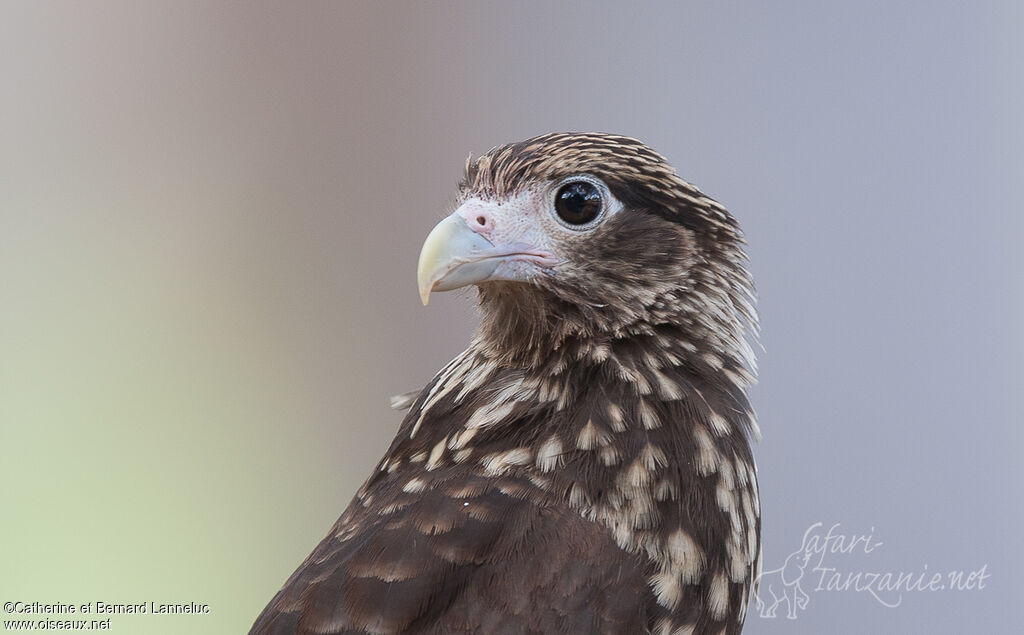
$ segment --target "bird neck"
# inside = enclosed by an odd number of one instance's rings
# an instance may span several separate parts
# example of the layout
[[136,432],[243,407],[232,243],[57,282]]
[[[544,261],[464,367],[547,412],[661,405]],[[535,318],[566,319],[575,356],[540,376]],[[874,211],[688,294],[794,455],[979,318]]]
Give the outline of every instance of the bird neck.
[[497,283],[481,286],[479,296],[481,320],[471,347],[485,358],[503,366],[549,374],[571,365],[645,366],[654,369],[685,366],[693,373],[713,382],[724,382],[744,388],[755,382],[756,363],[751,341],[757,334],[757,319],[746,287],[717,287],[699,284],[689,289],[675,289],[642,303],[634,303],[627,307],[568,302],[520,284]]

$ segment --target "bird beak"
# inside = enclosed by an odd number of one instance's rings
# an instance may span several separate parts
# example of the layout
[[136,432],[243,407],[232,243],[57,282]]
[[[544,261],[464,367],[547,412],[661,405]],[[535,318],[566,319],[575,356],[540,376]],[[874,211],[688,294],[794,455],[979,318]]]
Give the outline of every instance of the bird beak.
[[535,282],[540,269],[550,269],[562,261],[545,247],[550,241],[539,224],[532,219],[534,201],[513,199],[498,202],[472,198],[465,201],[457,210],[434,227],[424,242],[419,259],[417,276],[420,295],[425,306],[432,291],[445,291],[490,281]]
[[423,304],[427,305],[430,293],[434,291],[446,291],[489,280],[500,263],[502,255],[489,240],[469,227],[461,216],[456,213],[449,216],[436,225],[428,235],[422,247],[419,258],[417,275],[419,291]]

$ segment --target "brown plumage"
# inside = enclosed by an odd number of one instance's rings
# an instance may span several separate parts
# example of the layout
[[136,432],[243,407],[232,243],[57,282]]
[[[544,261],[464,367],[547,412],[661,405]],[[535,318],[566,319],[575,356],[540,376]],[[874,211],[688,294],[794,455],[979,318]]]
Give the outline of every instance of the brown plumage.
[[754,358],[749,341],[757,334],[753,294],[739,227],[727,210],[678,177],[662,157],[634,139],[611,134],[550,134],[497,148],[467,164],[456,213],[432,231],[420,260],[421,292],[477,284],[482,322],[468,349],[441,370],[415,399],[386,455],[331,531],[259,616],[250,633],[739,633],[759,564],[760,509],[749,437],[758,433],[745,390],[754,380]]

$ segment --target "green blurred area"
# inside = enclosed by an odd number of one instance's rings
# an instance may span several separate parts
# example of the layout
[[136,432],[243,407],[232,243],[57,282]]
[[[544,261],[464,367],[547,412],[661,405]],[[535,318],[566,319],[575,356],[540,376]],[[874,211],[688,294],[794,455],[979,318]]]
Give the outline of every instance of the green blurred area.
[[[279,515],[270,504],[301,485],[266,475],[294,461],[283,423],[305,416],[290,368],[256,310],[226,288],[205,281],[192,270],[168,268],[137,240],[119,243],[83,227],[54,239],[54,231],[7,233],[2,244],[6,264],[21,263],[4,271],[0,333],[0,497],[3,511],[3,541],[0,545],[0,600],[25,602],[204,603],[212,606],[209,615],[112,616],[113,633],[237,633],[274,591],[265,581],[283,576],[267,569],[280,561],[263,553],[290,553],[309,546],[289,544],[262,519]],[[36,221],[76,222],[48,210],[37,210]],[[286,476],[301,480],[306,474],[292,466]],[[90,218],[89,210],[78,209],[81,218]]]

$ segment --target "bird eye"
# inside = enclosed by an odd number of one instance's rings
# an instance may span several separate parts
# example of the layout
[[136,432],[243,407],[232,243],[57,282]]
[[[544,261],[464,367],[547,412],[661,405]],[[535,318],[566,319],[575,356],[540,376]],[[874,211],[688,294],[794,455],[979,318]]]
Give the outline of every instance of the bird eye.
[[602,213],[603,201],[600,189],[589,181],[580,180],[566,183],[560,187],[555,196],[555,210],[559,218],[570,226],[578,226],[585,225],[593,221]]

